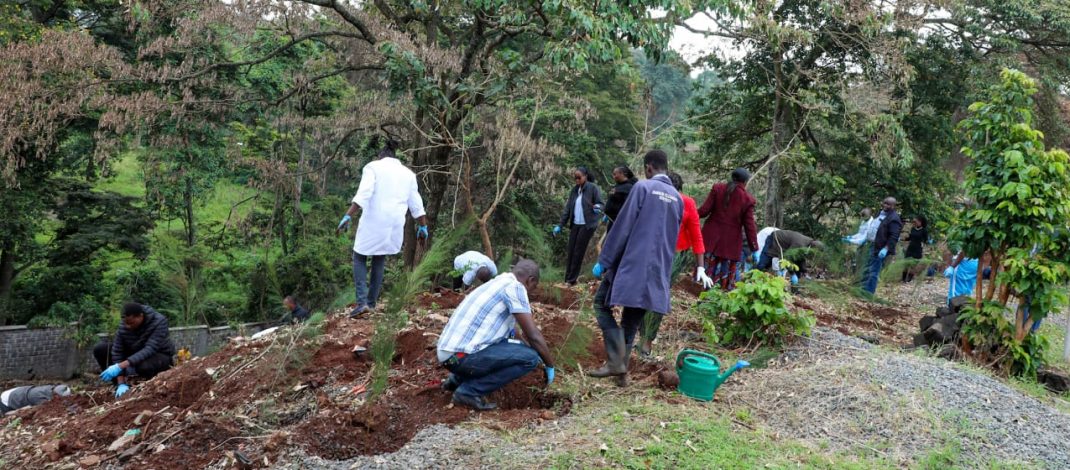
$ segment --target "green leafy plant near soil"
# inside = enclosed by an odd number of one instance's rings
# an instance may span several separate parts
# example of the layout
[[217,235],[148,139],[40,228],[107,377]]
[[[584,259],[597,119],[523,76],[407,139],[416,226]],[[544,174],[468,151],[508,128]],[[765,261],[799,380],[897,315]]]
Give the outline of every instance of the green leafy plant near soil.
[[971,159],[965,191],[973,204],[964,211],[951,231],[951,239],[961,246],[966,256],[980,260],[978,271],[990,266],[993,274],[987,284],[979,276],[974,291],[974,304],[960,315],[968,350],[978,359],[1010,373],[1032,376],[1043,359],[1045,341],[1032,331],[1051,312],[1057,312],[1068,303],[1064,286],[1070,281],[1070,177],[1070,155],[1059,149],[1045,150],[1042,132],[1033,128],[1033,96],[1037,91],[1034,81],[1020,71],[1004,69],[1001,74],[1001,82],[990,89],[987,100],[970,105],[970,116],[958,125],[964,141],[962,153]]
[[745,274],[734,290],[727,292],[712,290],[701,294],[697,308],[704,318],[707,339],[712,343],[728,344],[751,343],[755,340],[763,344],[779,344],[787,337],[798,334],[808,335],[816,320],[810,311],[792,311],[786,307],[790,297],[787,280],[756,270],[752,270]]

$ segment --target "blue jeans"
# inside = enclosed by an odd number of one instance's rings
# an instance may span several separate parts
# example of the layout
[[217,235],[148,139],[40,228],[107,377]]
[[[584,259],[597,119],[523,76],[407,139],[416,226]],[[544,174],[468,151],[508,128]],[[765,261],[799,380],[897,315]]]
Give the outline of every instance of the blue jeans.
[[379,255],[371,256],[372,264],[371,282],[369,287],[367,280],[367,264],[368,256],[353,252],[353,276],[356,294],[356,303],[358,309],[364,306],[374,308],[380,294],[383,282],[385,267],[386,255]]
[[754,268],[762,271],[769,271],[772,267],[773,257],[769,253],[769,245],[768,241],[767,244],[760,254],[758,263]]
[[877,287],[884,260],[875,254],[871,254],[869,261],[868,266],[865,272],[865,276],[863,279],[863,289],[871,294],[875,294]]
[[502,340],[476,353],[466,355],[451,366],[448,360],[445,366],[453,375],[454,379],[460,384],[454,393],[463,395],[483,397],[522,377],[537,367],[541,362],[541,358],[535,350],[527,345],[514,343],[506,340]]
[[603,278],[594,297],[594,308],[596,312],[596,320],[601,330],[623,329],[624,338],[626,345],[632,345],[647,311],[641,308],[629,307],[624,307],[619,325],[613,314],[611,306],[607,304],[608,297],[612,288],[612,282]]

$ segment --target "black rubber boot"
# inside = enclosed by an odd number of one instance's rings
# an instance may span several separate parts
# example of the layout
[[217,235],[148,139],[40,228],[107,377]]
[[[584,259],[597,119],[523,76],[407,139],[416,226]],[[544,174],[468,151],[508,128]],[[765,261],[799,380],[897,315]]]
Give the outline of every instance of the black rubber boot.
[[629,384],[628,371],[630,363],[631,352],[633,348],[633,344],[627,344],[625,350],[624,356],[622,360],[622,365],[623,373],[616,377],[616,384],[620,387],[625,387]]
[[588,372],[587,376],[596,377],[603,377],[618,376],[626,373],[627,366],[625,362],[628,355],[624,341],[623,329],[618,328],[603,330],[603,339],[607,357],[607,361],[603,367]]

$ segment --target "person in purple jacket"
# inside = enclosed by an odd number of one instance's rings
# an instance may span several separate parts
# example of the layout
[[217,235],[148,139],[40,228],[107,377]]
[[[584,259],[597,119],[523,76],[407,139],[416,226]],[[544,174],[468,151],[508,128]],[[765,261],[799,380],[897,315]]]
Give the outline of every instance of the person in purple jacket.
[[[591,377],[617,377],[618,386],[626,386],[629,357],[639,325],[648,311],[667,314],[670,308],[670,287],[672,266],[679,229],[683,215],[683,202],[668,176],[668,157],[663,150],[651,150],[644,157],[646,179],[634,185],[607,236],[593,274],[602,280],[594,300],[598,324],[602,331],[607,360],[603,367],[589,372]],[[619,325],[613,314],[613,307],[623,307]]]

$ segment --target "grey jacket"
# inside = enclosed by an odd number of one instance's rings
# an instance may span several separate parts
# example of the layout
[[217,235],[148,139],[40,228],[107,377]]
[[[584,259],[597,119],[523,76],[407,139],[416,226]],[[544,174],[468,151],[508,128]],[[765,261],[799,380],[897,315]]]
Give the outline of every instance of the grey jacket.
[[0,406],[5,412],[38,405],[52,399],[55,385],[43,385],[41,386],[23,386],[11,389],[7,396],[7,401]]

